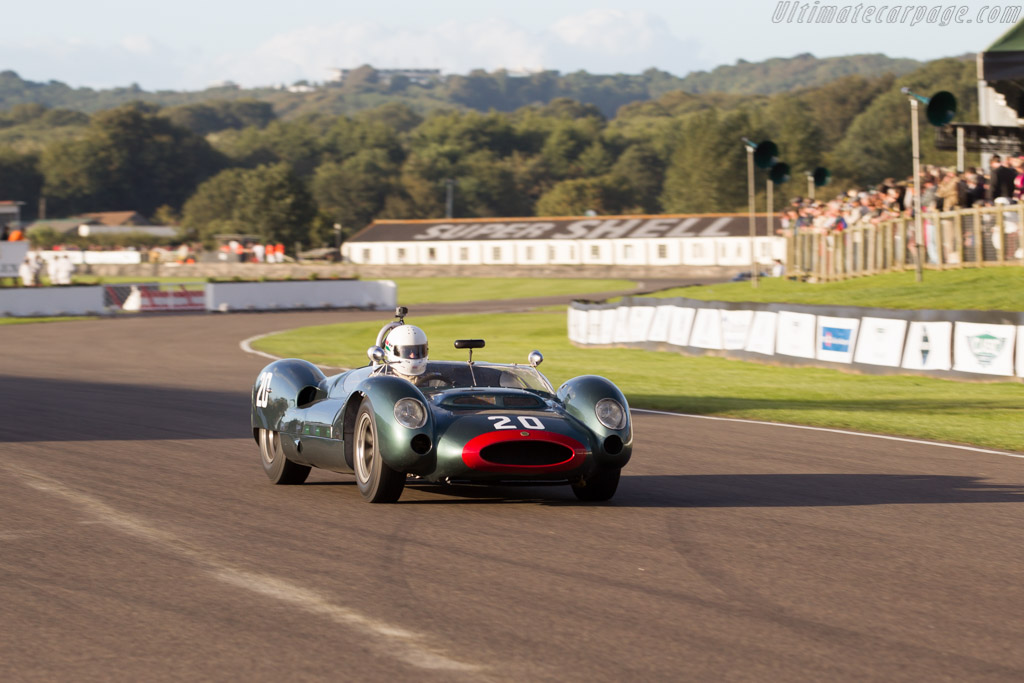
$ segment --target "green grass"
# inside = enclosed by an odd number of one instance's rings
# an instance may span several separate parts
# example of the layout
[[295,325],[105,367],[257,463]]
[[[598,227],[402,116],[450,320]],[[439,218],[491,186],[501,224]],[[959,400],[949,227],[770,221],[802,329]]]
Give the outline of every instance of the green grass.
[[[469,336],[486,338],[487,347],[474,354],[476,361],[525,362],[528,352],[536,347],[546,355],[542,370],[555,385],[578,374],[600,374],[614,381],[624,391],[633,407],[839,428],[969,444],[1024,452],[1024,384],[1014,382],[972,383],[911,376],[868,376],[815,368],[784,368],[710,357],[695,357],[627,349],[580,349],[568,343],[565,314],[525,313],[521,314],[428,316],[410,320],[428,332],[432,359],[466,359],[466,353],[452,349],[453,339]],[[351,367],[367,364],[365,349],[371,345],[382,323],[355,323],[297,329],[261,339],[253,347],[282,357],[299,357],[324,365]]]
[[694,299],[739,302],[779,302],[803,304],[842,305],[900,309],[995,310],[1024,311],[1024,266],[1006,266],[942,271],[925,271],[922,283],[916,283],[914,271],[898,272],[829,283],[807,283],[778,278],[761,278],[756,289],[748,281],[696,287],[675,288],[650,295],[660,297],[686,297]]
[[0,317],[0,325],[11,325],[37,323],[60,322],[87,320],[92,320],[97,319],[97,316],[64,316],[60,317]]
[[205,278],[198,277],[150,276],[109,276],[82,275],[73,277],[74,284],[83,284],[87,285],[98,284],[132,284],[155,283],[187,283],[191,284],[198,283],[203,284],[206,282]]
[[634,288],[638,284],[634,280],[618,279],[518,278],[472,278],[436,277],[432,278],[393,278],[398,287],[398,303],[405,306],[425,304],[488,300],[497,300],[551,296],[570,294],[587,294]]

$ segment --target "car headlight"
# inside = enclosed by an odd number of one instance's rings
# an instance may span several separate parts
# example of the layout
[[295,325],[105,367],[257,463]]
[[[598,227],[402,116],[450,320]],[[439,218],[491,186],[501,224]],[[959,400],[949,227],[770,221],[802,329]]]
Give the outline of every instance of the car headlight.
[[624,428],[626,424],[626,414],[622,405],[616,400],[609,398],[605,398],[598,401],[595,406],[595,411],[597,418],[601,424],[610,429],[617,430]]
[[406,397],[397,401],[394,406],[394,415],[398,423],[404,427],[411,429],[417,429],[423,426],[426,422],[427,416],[426,407],[419,401],[415,399]]

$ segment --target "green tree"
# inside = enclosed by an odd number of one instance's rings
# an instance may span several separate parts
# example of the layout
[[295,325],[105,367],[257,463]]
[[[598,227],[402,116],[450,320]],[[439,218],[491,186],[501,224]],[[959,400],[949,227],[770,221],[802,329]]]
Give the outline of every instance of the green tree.
[[201,181],[219,171],[224,161],[203,139],[159,116],[151,106],[131,105],[100,113],[93,117],[85,138],[51,145],[42,154],[41,168],[45,178],[44,192],[55,207],[66,213],[107,210],[132,209],[149,216],[162,204],[180,207]]

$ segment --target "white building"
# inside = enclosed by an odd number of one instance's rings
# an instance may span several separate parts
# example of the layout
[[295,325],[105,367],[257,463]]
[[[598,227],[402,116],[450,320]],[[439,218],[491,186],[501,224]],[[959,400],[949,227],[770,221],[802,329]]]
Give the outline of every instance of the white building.
[[[711,214],[707,215],[658,215],[599,217],[396,220],[377,220],[349,239],[341,248],[345,262],[364,265],[445,265],[544,266],[548,265],[647,266],[719,266],[742,267],[751,265],[751,241],[748,216],[744,214]],[[756,218],[756,236],[753,241],[758,263],[766,265],[777,259],[786,260],[786,243],[784,237],[768,233],[765,215]]]

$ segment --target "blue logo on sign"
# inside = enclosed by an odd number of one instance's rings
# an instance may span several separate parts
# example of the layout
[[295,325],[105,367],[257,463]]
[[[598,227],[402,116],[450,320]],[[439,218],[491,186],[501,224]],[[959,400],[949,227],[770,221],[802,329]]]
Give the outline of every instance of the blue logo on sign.
[[841,352],[848,352],[852,330],[848,328],[823,327],[821,345],[822,350]]

